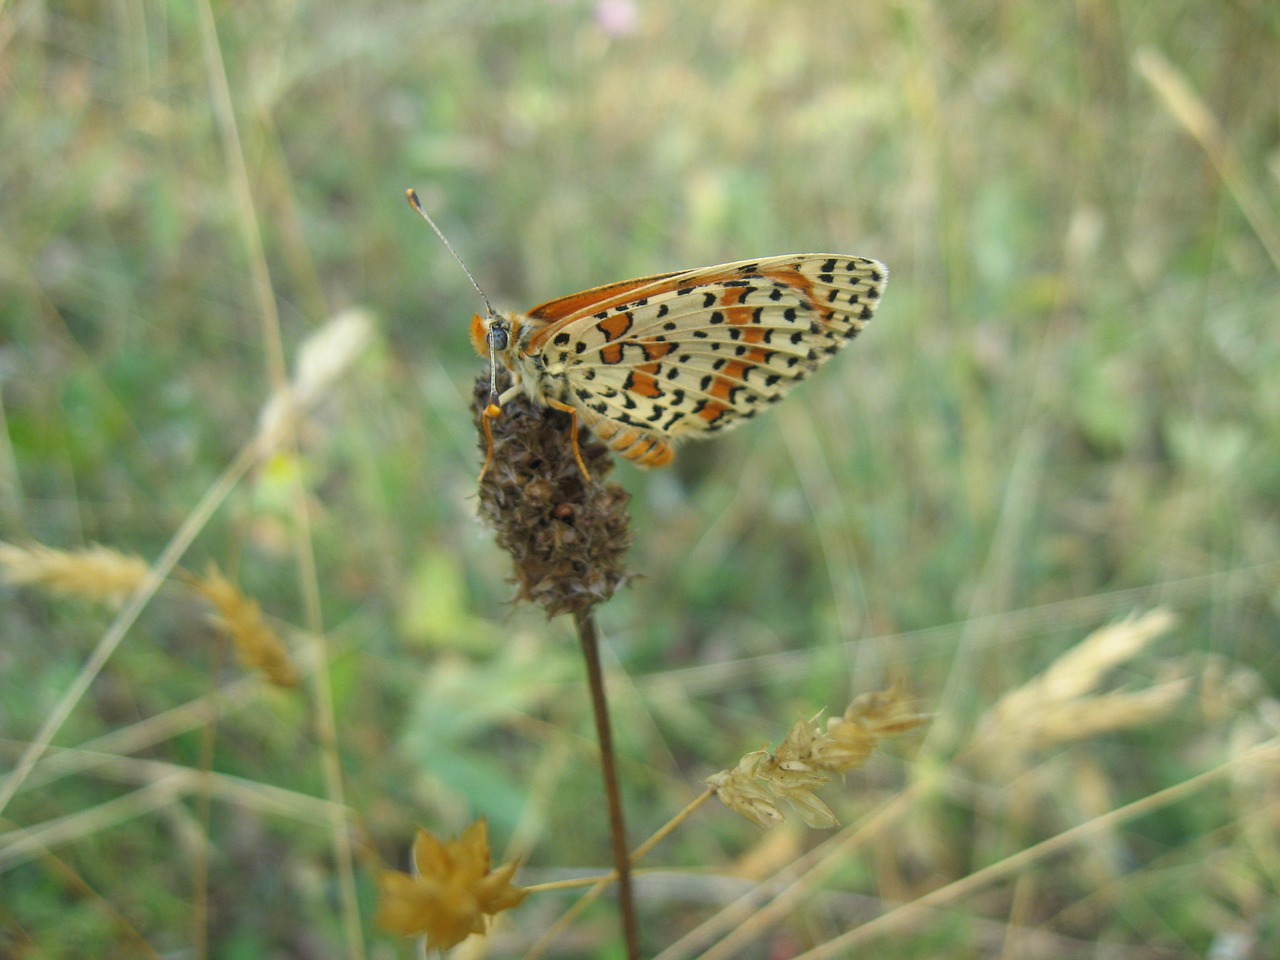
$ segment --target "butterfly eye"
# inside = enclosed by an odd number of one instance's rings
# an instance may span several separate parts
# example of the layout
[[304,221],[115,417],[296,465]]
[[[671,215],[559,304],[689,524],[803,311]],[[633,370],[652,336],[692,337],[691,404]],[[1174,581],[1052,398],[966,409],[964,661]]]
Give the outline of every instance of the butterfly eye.
[[488,329],[488,337],[491,348],[495,352],[500,352],[506,350],[509,344],[509,337],[507,329],[503,326],[494,325]]

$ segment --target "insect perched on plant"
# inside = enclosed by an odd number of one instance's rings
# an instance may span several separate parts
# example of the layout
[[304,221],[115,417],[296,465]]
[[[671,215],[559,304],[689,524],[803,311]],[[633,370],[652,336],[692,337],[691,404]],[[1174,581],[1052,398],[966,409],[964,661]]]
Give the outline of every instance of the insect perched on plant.
[[[473,277],[466,271],[488,311],[473,318],[470,332],[476,351],[490,363],[490,395],[483,422],[489,449],[481,478],[492,460],[493,444],[489,420],[500,416],[503,404],[522,392],[537,403],[571,415],[574,455],[584,478],[590,479],[576,442],[580,422],[619,454],[643,467],[665,466],[673,460],[675,442],[705,437],[743,421],[777,401],[863,329],[879,303],[887,278],[886,268],[875,260],[847,255],[795,254],[718,265],[616,282],[547,302],[526,313],[497,314]],[[406,196],[462,265],[462,261],[410,188]],[[496,377],[499,364],[511,373],[512,384],[499,395]]]

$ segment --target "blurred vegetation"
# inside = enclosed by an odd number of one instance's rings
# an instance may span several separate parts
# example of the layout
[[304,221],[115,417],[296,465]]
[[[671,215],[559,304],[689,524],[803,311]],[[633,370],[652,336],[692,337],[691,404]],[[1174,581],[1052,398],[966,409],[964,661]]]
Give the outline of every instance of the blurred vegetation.
[[[308,679],[292,694],[243,678],[189,596],[163,589],[98,675],[0,821],[0,952],[10,957],[141,956],[207,949],[210,957],[351,957],[331,824],[310,798],[325,798],[322,689],[332,696],[346,803],[384,862],[403,867],[416,824],[448,837],[485,815],[497,859],[525,858],[518,883],[586,873],[607,862],[607,838],[578,653],[566,625],[508,605],[507,562],[474,521],[475,444],[467,402],[479,364],[466,333],[477,300],[463,273],[402,200],[413,185],[494,301],[517,309],[613,279],[755,256],[817,250],[876,256],[892,270],[883,310],[857,343],[765,419],[682,453],[665,473],[617,469],[633,497],[636,583],[602,610],[631,830],[637,844],[699,792],[701,778],[785,733],[793,721],[904,675],[935,721],[824,798],[852,830],[909,784],[909,809],[846,853],[839,870],[737,956],[792,956],[1082,823],[1095,832],[874,938],[876,956],[1179,957],[1280,955],[1280,816],[1274,755],[1164,802],[1160,793],[1276,737],[1280,675],[1280,7],[1262,0],[1050,4],[583,2],[254,3],[10,0],[0,11],[0,540],[71,548],[98,542],[153,560],[257,429],[259,412],[305,336],[351,306],[376,316],[376,340],[308,422],[299,447],[254,468],[201,527],[183,566],[216,561],[286,637]],[[973,737],[985,713],[1099,626],[1162,605],[1178,622],[1110,678],[1120,690],[1186,680],[1186,694],[1158,716],[1014,751]],[[757,827],[708,807],[649,859],[676,870],[640,887],[649,955],[833,834]],[[108,627],[111,611],[6,586],[0,594],[0,769],[11,770]],[[548,894],[503,917],[489,945],[497,956],[519,955],[571,901]],[[607,902],[588,912],[553,956],[619,955]],[[369,957],[411,956],[412,948],[372,928],[375,882],[362,861],[354,889]],[[206,770],[217,781],[166,795],[148,792],[172,773]],[[1099,820],[1109,809],[1159,799],[1137,820]],[[323,631],[329,669],[316,673],[316,631]]]

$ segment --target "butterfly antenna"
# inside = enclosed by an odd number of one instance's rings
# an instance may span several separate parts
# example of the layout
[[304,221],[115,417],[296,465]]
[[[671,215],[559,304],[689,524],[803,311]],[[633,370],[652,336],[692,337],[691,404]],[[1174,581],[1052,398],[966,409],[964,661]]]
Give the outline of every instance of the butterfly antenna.
[[485,294],[457,252],[443,233],[424,209],[415,190],[410,187],[406,192],[407,201],[429,225],[461,267],[484,303],[489,316],[497,316],[496,312]]
[[[459,255],[447,238],[424,209],[416,192],[412,187],[406,190],[406,197],[409,203],[421,216],[436,234],[463,270],[484,303],[489,317],[497,317],[497,314],[484,292]],[[489,343],[490,357],[490,410],[498,410],[497,367],[496,346],[491,339]],[[489,429],[486,419],[485,424],[486,435]],[[490,451],[492,451],[492,441],[490,437]]]

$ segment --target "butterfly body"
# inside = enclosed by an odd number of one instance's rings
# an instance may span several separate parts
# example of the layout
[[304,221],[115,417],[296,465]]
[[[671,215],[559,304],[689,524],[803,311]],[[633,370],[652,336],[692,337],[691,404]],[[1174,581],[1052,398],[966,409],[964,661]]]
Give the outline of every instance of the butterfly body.
[[888,275],[883,265],[871,259],[833,254],[796,254],[732,263],[613,283],[542,304],[525,314],[492,312],[472,319],[472,339],[478,353],[511,372],[513,384],[490,405],[494,416],[505,402],[522,391],[536,402],[570,414],[621,455],[641,466],[664,466],[672,461],[675,441],[705,437],[742,422],[778,400],[861,331],[877,307]]

